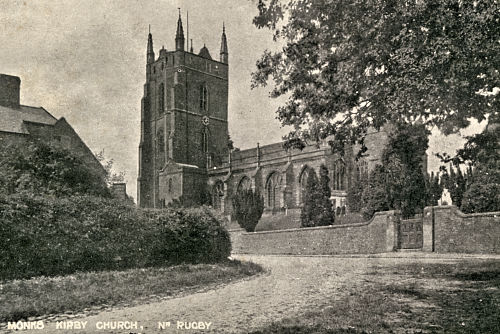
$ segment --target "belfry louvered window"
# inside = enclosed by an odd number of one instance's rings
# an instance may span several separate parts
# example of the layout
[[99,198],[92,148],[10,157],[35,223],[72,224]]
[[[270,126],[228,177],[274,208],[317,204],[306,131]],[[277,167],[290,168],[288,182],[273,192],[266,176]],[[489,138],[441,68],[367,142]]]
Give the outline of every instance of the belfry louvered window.
[[208,110],[208,90],[206,86],[201,86],[200,89],[200,110],[207,112]]

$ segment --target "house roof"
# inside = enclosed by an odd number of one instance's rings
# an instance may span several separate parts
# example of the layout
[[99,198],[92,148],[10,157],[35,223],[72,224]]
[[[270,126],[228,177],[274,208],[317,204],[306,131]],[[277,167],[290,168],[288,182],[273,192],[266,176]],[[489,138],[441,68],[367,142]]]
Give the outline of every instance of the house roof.
[[33,107],[21,105],[19,108],[12,108],[0,105],[0,131],[5,132],[24,134],[29,134],[24,122],[30,122],[50,125],[54,125],[58,120],[55,118],[42,107]]

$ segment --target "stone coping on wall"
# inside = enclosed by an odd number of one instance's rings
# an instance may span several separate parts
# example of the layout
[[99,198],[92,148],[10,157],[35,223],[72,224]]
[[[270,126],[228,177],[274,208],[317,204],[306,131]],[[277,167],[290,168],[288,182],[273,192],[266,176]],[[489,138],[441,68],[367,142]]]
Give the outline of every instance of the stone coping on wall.
[[[243,232],[243,234],[250,235],[264,234],[279,233],[285,233],[289,232],[302,231],[319,230],[323,229],[327,230],[332,229],[336,229],[354,227],[361,227],[369,225],[374,221],[376,216],[380,216],[395,215],[396,211],[392,210],[390,211],[376,212],[373,217],[369,220],[365,222],[359,223],[346,224],[332,225],[325,226],[307,227],[296,228],[279,230],[264,231],[252,232]],[[233,231],[238,231],[237,229]]]
[[443,210],[450,210],[454,212],[457,216],[464,218],[481,217],[481,216],[490,217],[500,217],[500,211],[487,212],[477,213],[465,213],[460,210],[457,206],[453,205],[449,205],[445,206],[434,206],[433,209],[434,211]]

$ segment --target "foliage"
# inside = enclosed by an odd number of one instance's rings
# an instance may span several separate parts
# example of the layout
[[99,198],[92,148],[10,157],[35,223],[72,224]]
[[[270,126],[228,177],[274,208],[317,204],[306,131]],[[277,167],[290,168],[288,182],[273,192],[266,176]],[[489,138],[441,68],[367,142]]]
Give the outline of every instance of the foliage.
[[489,120],[489,124],[485,131],[481,133],[465,137],[466,141],[463,148],[457,150],[456,155],[452,157],[446,154],[438,154],[438,157],[445,163],[451,163],[455,166],[463,165],[474,166],[480,163],[486,163],[499,159],[498,152],[500,152],[500,126],[492,120]]
[[0,152],[0,191],[5,194],[23,193],[35,195],[42,195],[65,196],[82,194],[109,197],[110,193],[101,173],[87,166],[80,158],[64,148],[34,140],[17,144],[13,144],[2,148]]
[[435,175],[432,171],[431,174],[427,174],[425,179],[426,197],[426,205],[431,206],[437,206],[438,202],[442,195],[443,191],[443,187],[441,183],[439,178],[439,174]]
[[489,212],[496,211],[500,211],[500,162],[496,161],[489,164],[478,164],[473,172],[471,181],[461,200],[461,210],[466,213]]
[[370,173],[367,184],[363,191],[362,198],[363,207],[362,210],[363,217],[366,219],[370,219],[375,212],[382,211],[386,211],[390,209],[390,203],[389,196],[386,185],[386,179],[387,175],[385,170],[383,166],[377,165],[374,170]]
[[66,274],[81,271],[104,270],[175,264],[184,262],[193,263],[221,261],[230,255],[230,237],[212,211],[206,208],[142,211],[116,200],[86,196],[74,196],[65,198],[43,197],[34,197],[23,194],[0,197],[0,238],[4,241],[0,253],[0,278],[23,278],[42,275],[48,276]]
[[175,199],[168,204],[167,207],[172,208],[191,208],[203,206],[212,206],[212,195],[207,184],[202,184],[196,193],[195,191],[192,196],[187,196],[183,195]]
[[331,197],[330,182],[329,173],[327,167],[321,164],[319,173],[320,175],[319,186],[320,196],[321,194],[320,200],[317,204],[317,211],[316,226],[323,226],[332,225],[334,221],[335,217],[330,198]]
[[96,159],[101,163],[106,172],[106,182],[108,186],[110,186],[114,183],[117,183],[124,182],[125,176],[125,172],[121,171],[117,173],[117,172],[114,171],[114,160],[112,159],[107,159],[105,156],[104,150],[103,150],[96,154],[95,155]]
[[259,28],[267,28],[274,31],[274,39],[284,46],[276,52],[266,50],[258,62],[253,77],[253,86],[264,86],[269,82],[273,83],[272,97],[287,96],[288,102],[276,111],[281,124],[295,127],[288,137],[298,147],[304,141],[318,141],[335,134],[335,145],[341,150],[343,145],[363,138],[369,127],[379,128],[389,120],[394,123],[422,122],[427,128],[436,125],[447,134],[467,126],[472,118],[482,121],[486,116],[497,117],[499,109],[498,96],[500,84],[499,60],[500,48],[498,41],[500,3],[494,0],[478,1],[404,1],[360,0],[348,1],[316,0],[258,0],[258,13],[253,22]]
[[423,125],[399,124],[389,135],[389,140],[382,157],[382,162],[384,166],[386,184],[386,188],[388,193],[389,207],[392,209],[400,210],[403,217],[407,218],[412,216],[424,207],[426,203],[425,173],[423,163],[423,159],[428,146],[428,137],[429,133]]
[[347,206],[350,212],[360,212],[362,209],[362,197],[365,186],[368,180],[368,176],[366,173],[362,173],[357,169],[352,176],[351,181],[351,186],[348,188],[346,202],[347,200]]
[[[462,206],[461,205],[463,196],[466,190],[467,180],[464,176],[459,166],[456,167],[456,170],[450,163],[449,170],[449,174],[446,169],[442,169],[444,172],[442,184],[442,187],[448,189],[452,202],[452,204],[458,207]],[[469,174],[469,179],[471,176]]]
[[304,204],[301,213],[301,226],[303,227],[322,226],[334,224],[334,213],[330,199],[331,194],[329,184],[328,170],[324,165],[320,165],[320,178],[319,182],[314,172],[309,173],[306,182],[306,190],[304,196]]
[[238,223],[238,224],[248,232],[254,232],[257,225],[262,215],[264,208],[264,200],[262,196],[258,190],[247,189],[243,189],[235,194],[232,199],[233,211],[233,217]]

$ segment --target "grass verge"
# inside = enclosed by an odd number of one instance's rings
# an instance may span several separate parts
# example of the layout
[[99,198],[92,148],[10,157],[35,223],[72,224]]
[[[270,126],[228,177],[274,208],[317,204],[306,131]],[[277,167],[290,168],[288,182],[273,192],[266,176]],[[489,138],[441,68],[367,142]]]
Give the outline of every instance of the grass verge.
[[122,271],[110,271],[78,273],[66,276],[50,277],[39,277],[23,280],[0,281],[0,322],[25,320],[29,317],[34,317],[52,314],[69,313],[76,313],[95,308],[136,304],[178,294],[185,291],[194,291],[254,275],[262,271],[260,266],[250,262],[230,261],[217,264],[180,265],[164,268],[133,269]]
[[299,317],[286,319],[253,332],[255,334],[283,333],[344,334],[379,333],[500,333],[500,261],[469,260],[464,262],[449,264],[430,264],[416,263],[389,268],[379,267],[367,275],[363,285],[354,287],[348,296],[339,300],[325,300],[324,305],[313,305],[310,311]]

